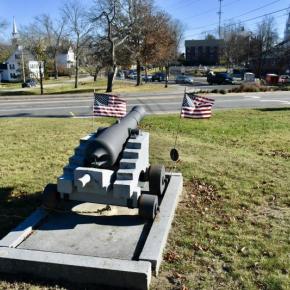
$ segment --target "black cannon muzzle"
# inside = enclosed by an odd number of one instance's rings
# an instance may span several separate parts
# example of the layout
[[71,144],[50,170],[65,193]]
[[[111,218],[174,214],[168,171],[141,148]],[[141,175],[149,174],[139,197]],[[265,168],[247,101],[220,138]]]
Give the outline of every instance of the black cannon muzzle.
[[129,137],[132,130],[136,129],[141,120],[143,119],[146,114],[145,109],[141,106],[135,106],[126,116],[119,120],[119,122],[105,129],[99,133],[96,137],[89,145],[87,151],[88,159],[90,163],[99,168],[109,168],[114,165],[123,149],[124,145]]

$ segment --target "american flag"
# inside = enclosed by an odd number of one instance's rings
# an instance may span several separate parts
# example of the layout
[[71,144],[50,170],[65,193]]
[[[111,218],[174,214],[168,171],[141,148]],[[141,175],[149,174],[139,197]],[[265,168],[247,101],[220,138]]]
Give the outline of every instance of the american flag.
[[94,96],[94,101],[93,112],[94,116],[98,116],[115,117],[120,118],[125,116],[126,114],[126,101],[117,96],[105,94],[99,94],[95,93]]
[[198,96],[193,93],[185,93],[183,100],[181,112],[181,117],[188,118],[199,119],[210,118],[212,114],[212,107],[214,103],[214,99],[209,98],[201,96]]

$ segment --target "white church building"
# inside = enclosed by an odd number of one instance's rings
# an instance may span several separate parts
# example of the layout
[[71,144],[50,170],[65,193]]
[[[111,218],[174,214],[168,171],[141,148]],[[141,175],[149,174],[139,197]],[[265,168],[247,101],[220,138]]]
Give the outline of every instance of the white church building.
[[[16,24],[13,18],[12,42],[13,48],[14,50],[10,56],[4,63],[0,64],[0,81],[11,82],[16,82],[21,81],[24,79],[23,75],[26,74],[26,77],[30,78],[35,79],[39,78],[39,62],[35,60],[32,54],[21,46],[18,43],[19,34],[18,33]],[[43,74],[43,68],[42,71]]]
[[[4,63],[0,63],[0,82],[18,82],[28,78],[33,79],[39,79],[40,75],[39,68],[39,63],[29,51],[19,44],[19,36],[15,20],[14,18],[13,20],[12,41],[13,51],[9,57]],[[62,48],[57,55],[56,58],[57,65],[59,68],[68,69],[72,68],[75,64],[75,55],[73,49],[70,47],[66,48]],[[41,67],[42,73],[44,72],[42,63]]]
[[[0,65],[0,81],[11,82],[17,82],[23,80],[23,74],[25,73],[27,78],[35,79],[39,78],[39,62],[33,59],[33,56],[26,50],[22,46],[17,46],[6,62]],[[42,71],[43,74],[43,68]]]

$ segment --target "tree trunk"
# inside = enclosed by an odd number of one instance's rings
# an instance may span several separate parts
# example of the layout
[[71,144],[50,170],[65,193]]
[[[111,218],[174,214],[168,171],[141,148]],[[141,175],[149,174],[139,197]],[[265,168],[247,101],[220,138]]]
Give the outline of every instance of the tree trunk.
[[107,83],[107,87],[106,92],[112,92],[113,88],[113,82],[114,74],[113,70],[110,70],[108,73]]
[[97,67],[96,66],[95,70],[93,78],[94,76],[94,82],[98,81],[97,80],[97,77],[99,72],[99,68]]
[[112,92],[113,90],[113,83],[116,71],[117,66],[115,65],[114,65],[109,69],[108,73],[107,84],[107,88],[106,92]]
[[54,58],[54,78],[57,79],[58,79],[58,70],[56,58]]
[[165,84],[165,88],[169,87],[168,86],[169,72],[169,64],[167,64],[166,67],[166,71]]
[[137,79],[136,86],[140,86],[141,84],[141,66],[140,61],[141,60],[137,59]]
[[39,65],[39,70],[40,84],[40,88],[41,94],[42,96],[44,92],[43,91],[43,79],[42,68],[42,64],[40,60]]
[[78,57],[76,57],[75,72],[75,86],[73,87],[78,88],[78,81],[79,67],[79,62]]
[[[116,59],[115,52],[115,44],[113,40],[111,39],[111,35],[110,37],[110,50],[111,58],[110,62],[111,64],[108,71],[107,85],[107,89],[106,92],[112,92],[113,90],[113,83],[117,67],[115,59]],[[109,30],[111,31],[111,27]]]
[[148,74],[147,63],[145,66],[145,81],[147,84],[148,80]]

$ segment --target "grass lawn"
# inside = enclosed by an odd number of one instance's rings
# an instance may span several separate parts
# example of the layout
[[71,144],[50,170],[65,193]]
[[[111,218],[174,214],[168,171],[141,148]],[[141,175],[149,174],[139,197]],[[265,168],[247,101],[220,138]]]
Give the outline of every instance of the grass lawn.
[[[70,93],[74,94],[79,93],[87,93],[92,92],[95,90],[99,92],[105,92],[106,88],[106,79],[98,79],[97,82],[89,81],[82,81],[80,78],[79,84],[77,89],[74,88],[74,84],[72,81],[71,83],[56,81],[54,80],[44,81],[44,94],[50,95],[55,94],[66,94]],[[164,83],[157,84],[147,83],[137,87],[135,82],[132,82],[116,80],[115,79],[113,88],[114,92],[149,92],[153,91],[156,92],[164,90]],[[6,96],[11,95],[40,95],[40,87],[32,88],[28,88],[21,90],[13,91],[11,87],[11,90],[12,91],[7,91],[1,92],[1,85],[0,88],[0,96],[2,95]],[[54,86],[45,86],[52,84]],[[5,90],[6,89],[10,89],[8,86]]]
[[[141,126],[150,132],[151,144],[151,161],[165,163],[169,169],[172,165],[168,156],[174,141],[175,131],[179,130],[178,148],[182,157],[175,170],[182,171],[184,178],[184,188],[183,197],[179,205],[170,235],[159,277],[152,280],[152,290],[177,289],[289,289],[290,249],[289,237],[290,213],[290,108],[272,110],[236,110],[215,112],[212,120],[197,120],[181,119],[180,128],[178,115],[167,115],[146,117]],[[30,119],[0,119],[0,123],[2,138],[0,144],[0,200],[0,214],[1,218],[0,235],[2,237],[40,204],[40,194],[45,184],[55,181],[57,176],[61,174],[62,168],[78,143],[79,138],[92,131],[92,121],[85,119]],[[0,289],[59,289],[58,287],[41,282],[22,281],[1,277]],[[112,119],[97,119],[96,127],[112,122]]]
[[20,89],[22,87],[21,83],[1,83],[0,81],[0,89]]

